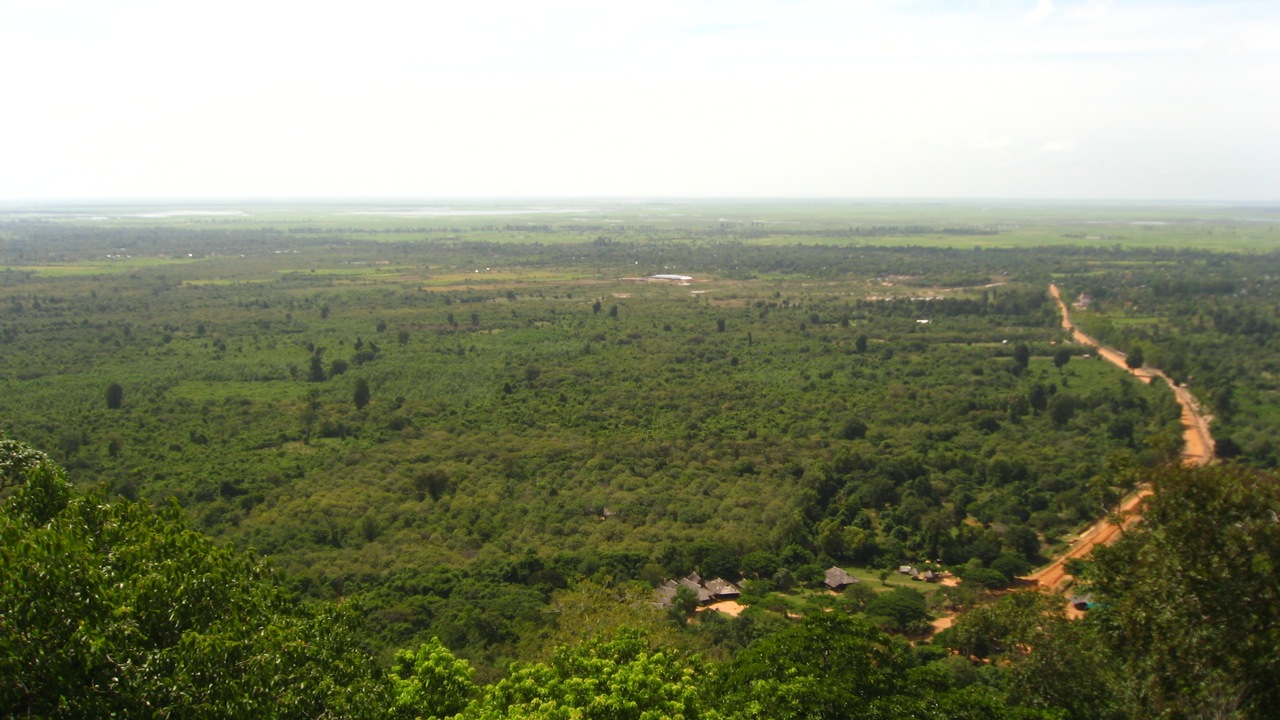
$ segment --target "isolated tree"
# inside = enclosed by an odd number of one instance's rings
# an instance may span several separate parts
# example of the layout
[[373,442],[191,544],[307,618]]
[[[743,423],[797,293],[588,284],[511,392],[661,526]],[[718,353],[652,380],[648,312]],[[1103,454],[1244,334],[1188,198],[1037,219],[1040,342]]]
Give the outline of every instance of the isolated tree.
[[855,349],[861,354],[867,350],[868,342],[868,336],[864,334],[859,334],[855,341]]
[[1064,426],[1073,418],[1076,410],[1076,402],[1074,397],[1064,393],[1060,393],[1053,396],[1048,403],[1048,409],[1052,422],[1058,426]]
[[601,312],[602,306],[601,302],[597,299],[593,304],[593,314],[597,314],[597,315]]
[[1134,346],[1126,357],[1125,362],[1130,369],[1136,369],[1142,367],[1144,363],[1144,355],[1141,346]]
[[113,382],[108,387],[106,391],[106,400],[108,409],[118,409],[122,406],[123,396],[123,389],[121,385]]
[[1005,545],[1016,552],[1026,560],[1031,561],[1037,558],[1040,552],[1040,539],[1034,529],[1024,525],[1010,525],[1001,538]]
[[331,379],[346,372],[349,368],[347,361],[339,358],[332,362],[328,371],[328,377]]
[[320,354],[311,355],[310,363],[309,380],[312,382],[321,382],[326,381],[327,377]]
[[1033,386],[1028,398],[1030,406],[1038,412],[1046,409],[1051,394],[1045,385],[1038,383]]
[[745,556],[741,563],[741,572],[744,577],[760,579],[772,577],[780,568],[776,555],[762,551],[756,551]]
[[370,402],[370,391],[367,379],[361,378],[356,381],[354,392],[353,401],[357,409],[362,409]]
[[1015,347],[1013,353],[1013,358],[1015,362],[1020,368],[1024,370],[1028,367],[1031,354],[1029,346],[1025,343],[1018,343]]
[[676,594],[672,599],[670,608],[670,612],[674,620],[681,622],[694,615],[698,606],[698,597],[696,592],[683,584],[676,588]]
[[868,428],[866,424],[861,418],[855,417],[848,417],[839,428],[838,435],[841,439],[848,440],[860,439],[865,437]]
[[1055,367],[1061,371],[1070,360],[1071,356],[1071,353],[1069,349],[1064,347],[1057,350],[1054,356],[1053,361]]
[[618,315],[618,305],[611,305],[608,315],[611,318],[616,318]]
[[886,618],[890,627],[899,631],[904,631],[928,620],[928,614],[925,595],[912,588],[900,587],[888,592],[879,594],[867,604],[865,611],[869,616]]

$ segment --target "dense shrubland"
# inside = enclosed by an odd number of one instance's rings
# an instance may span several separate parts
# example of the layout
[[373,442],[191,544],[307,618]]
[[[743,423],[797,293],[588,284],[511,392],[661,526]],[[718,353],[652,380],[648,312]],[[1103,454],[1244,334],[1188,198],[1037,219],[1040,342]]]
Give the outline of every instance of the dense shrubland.
[[[553,592],[581,581],[657,580],[690,572],[739,578],[749,556],[771,570],[754,574],[758,592],[811,585],[833,561],[872,569],[934,561],[996,586],[1041,560],[1060,537],[1094,517],[1132,483],[1132,472],[1177,456],[1177,408],[1170,396],[1073,352],[1057,359],[1062,334],[1044,286],[1054,262],[1075,263],[1079,253],[876,248],[846,245],[768,246],[711,238],[687,242],[594,237],[584,242],[336,241],[332,232],[219,233],[215,230],[58,235],[56,226],[38,225],[5,246],[4,263],[76,259],[85,273],[4,272],[3,429],[51,450],[79,486],[103,483],[120,496],[181,504],[197,528],[273,558],[296,591],[316,599],[360,597],[371,619],[364,632],[385,651],[437,636],[487,671],[516,656],[547,626],[544,609]],[[120,272],[85,265],[107,246],[158,259]],[[617,279],[673,270],[699,277],[688,286]]]
[[553,594],[554,633],[500,679],[484,679],[435,638],[397,653],[388,665],[377,663],[359,637],[363,614],[357,602],[300,602],[263,560],[227,547],[190,528],[181,510],[74,488],[52,460],[24,445],[0,439],[0,541],[0,703],[6,716],[306,717],[609,718],[1144,718],[1273,717],[1280,701],[1273,681],[1280,658],[1276,564],[1280,559],[1278,478],[1221,469],[1161,470],[1149,475],[1157,490],[1146,521],[1077,570],[1097,604],[1085,620],[1066,621],[1060,597],[1023,590],[971,611],[933,641],[910,642],[877,628],[877,601],[911,594],[903,588],[867,601],[830,598],[798,621],[753,608],[734,620],[703,613],[698,623],[654,608],[645,584],[581,585]]
[[[509,660],[542,661],[585,636],[575,628],[640,625],[644,637],[565,652],[625,657],[686,672],[693,662],[736,662],[743,650],[792,626],[787,614],[815,616],[825,607],[813,589],[830,563],[863,570],[865,580],[904,563],[954,570],[965,585],[929,594],[852,592],[840,608],[867,614],[875,630],[919,633],[931,610],[974,605],[982,587],[1000,588],[1041,560],[1150,470],[1178,456],[1178,410],[1167,390],[1143,385],[1065,341],[1044,287],[1054,277],[1071,296],[1090,291],[1098,302],[1076,320],[1088,330],[1185,380],[1216,412],[1221,454],[1261,466],[1274,464],[1272,255],[1070,246],[1021,250],[868,246],[863,242],[919,239],[907,222],[797,233],[658,223],[438,226],[353,225],[210,223],[168,226],[6,221],[0,240],[0,430],[45,449],[102,503],[138,500],[164,509],[165,519],[271,559],[275,595],[321,603],[314,612],[343,615],[339,655],[358,645],[387,669],[414,662],[394,655],[439,638],[444,647],[414,652],[466,659],[482,686],[505,674]],[[650,585],[693,570],[743,580],[754,609],[741,618],[680,625],[648,606]],[[623,280],[656,273],[694,274],[688,286]],[[919,679],[933,660],[911,650],[902,662]],[[930,238],[970,238],[930,222]],[[306,604],[280,623],[309,623]],[[974,242],[1000,240],[983,224]]]

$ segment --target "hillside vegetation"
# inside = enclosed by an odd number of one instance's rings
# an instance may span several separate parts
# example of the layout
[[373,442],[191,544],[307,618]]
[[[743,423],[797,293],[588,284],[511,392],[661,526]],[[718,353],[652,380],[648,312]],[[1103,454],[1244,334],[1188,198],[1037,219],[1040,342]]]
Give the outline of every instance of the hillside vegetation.
[[970,613],[933,643],[912,644],[879,630],[864,613],[820,612],[796,622],[772,622],[754,613],[733,621],[742,646],[714,661],[696,650],[688,625],[664,620],[642,595],[596,587],[554,595],[560,620],[577,640],[552,645],[541,659],[512,665],[504,680],[477,683],[473,668],[433,639],[380,667],[357,638],[361,617],[353,603],[298,604],[263,563],[189,529],[179,511],[154,512],[146,503],[77,492],[44,454],[8,440],[0,441],[0,476],[10,491],[0,510],[0,574],[0,702],[8,716],[356,717],[559,718],[1130,718],[1271,717],[1280,705],[1273,679],[1280,660],[1275,563],[1280,557],[1280,537],[1274,518],[1280,504],[1275,477],[1212,469],[1162,471],[1153,477],[1157,491],[1148,524],[1126,534],[1082,572],[1099,605],[1084,621],[1063,618],[1060,598],[1023,590]]

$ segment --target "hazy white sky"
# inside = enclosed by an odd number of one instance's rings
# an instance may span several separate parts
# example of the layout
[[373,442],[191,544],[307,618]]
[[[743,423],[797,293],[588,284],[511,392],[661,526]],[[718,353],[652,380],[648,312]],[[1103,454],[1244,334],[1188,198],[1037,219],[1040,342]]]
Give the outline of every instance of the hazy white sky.
[[590,0],[407,2],[177,2],[0,0],[0,199],[174,197],[733,196],[1086,198],[1280,200],[1280,4],[1272,0],[1154,1],[1058,0]]

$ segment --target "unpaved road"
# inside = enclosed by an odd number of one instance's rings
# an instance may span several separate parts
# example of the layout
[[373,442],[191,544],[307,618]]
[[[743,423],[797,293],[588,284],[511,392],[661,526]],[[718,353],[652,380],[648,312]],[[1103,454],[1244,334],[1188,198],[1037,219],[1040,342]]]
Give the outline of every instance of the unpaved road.
[[1114,523],[1112,515],[1100,519],[1079,535],[1066,552],[1057,556],[1050,564],[1026,577],[1040,587],[1050,591],[1066,591],[1072,578],[1066,571],[1065,565],[1069,560],[1088,556],[1096,545],[1105,545],[1117,540],[1123,529],[1137,522],[1141,517],[1138,510],[1143,500],[1153,492],[1146,484],[1123,499],[1117,514],[1121,524]]
[[[1063,328],[1070,331],[1073,341],[1096,348],[1103,358],[1148,383],[1157,378],[1162,379],[1173,392],[1182,409],[1182,423],[1184,434],[1183,462],[1188,465],[1199,466],[1211,463],[1214,459],[1214,444],[1209,429],[1210,418],[1201,413],[1199,404],[1186,388],[1179,386],[1158,369],[1142,367],[1135,370],[1126,366],[1124,354],[1112,348],[1102,346],[1096,340],[1075,328],[1071,321],[1068,309],[1055,284],[1050,284],[1049,291],[1060,308]],[[1117,539],[1123,530],[1139,520],[1141,502],[1153,492],[1149,486],[1144,485],[1123,500],[1117,512],[1119,524],[1113,522],[1113,515],[1101,518],[1080,535],[1067,551],[1027,578],[1046,590],[1063,592],[1070,584],[1071,576],[1066,573],[1065,565],[1069,559],[1086,557],[1096,545],[1110,543]]]

